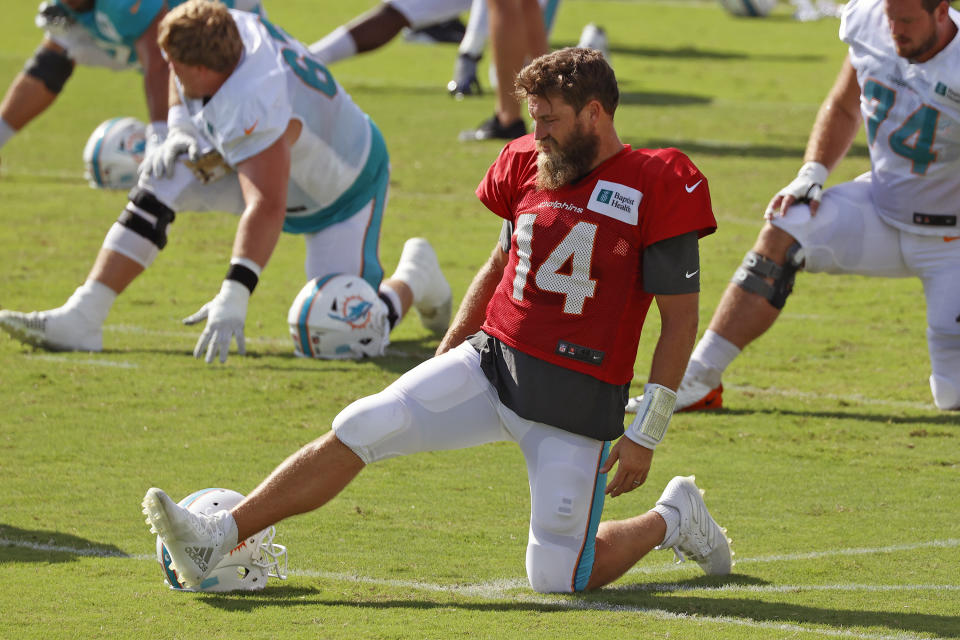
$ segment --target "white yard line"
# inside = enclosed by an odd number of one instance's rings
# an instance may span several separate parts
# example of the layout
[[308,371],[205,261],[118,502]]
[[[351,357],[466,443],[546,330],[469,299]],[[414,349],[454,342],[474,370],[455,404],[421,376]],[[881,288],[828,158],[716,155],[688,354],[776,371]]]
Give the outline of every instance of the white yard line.
[[[630,612],[647,615],[663,620],[704,623],[860,640],[930,640],[933,636],[901,632],[882,634],[773,622],[766,622],[728,616],[691,615],[654,608],[633,606],[593,599],[583,599],[576,596],[546,596],[529,592],[527,580],[521,578],[505,579],[475,584],[449,585],[409,580],[385,579],[349,574],[304,569],[291,571],[291,575],[317,578],[325,580],[382,586],[482,598],[525,602],[566,609]],[[677,584],[627,585],[610,588],[615,592],[647,592],[770,593],[784,593],[814,591],[832,591],[843,592],[858,591],[877,592],[960,591],[960,584],[920,584],[892,585],[866,584],[746,585],[739,584],[704,586]],[[928,548],[951,548],[960,546],[959,539],[946,539],[910,544],[863,548],[855,548],[739,559],[740,564],[771,562],[814,560],[830,556],[893,553]],[[0,538],[0,545],[42,551],[57,552],[89,557],[116,558],[155,561],[154,555],[130,555],[120,551],[95,547],[80,548]],[[674,570],[681,565],[636,568],[630,573],[661,573]]]
[[66,356],[38,353],[27,356],[31,358],[45,361],[62,362],[77,365],[79,364],[97,366],[131,369],[137,368],[138,364],[122,361],[116,361],[104,359],[79,359]]

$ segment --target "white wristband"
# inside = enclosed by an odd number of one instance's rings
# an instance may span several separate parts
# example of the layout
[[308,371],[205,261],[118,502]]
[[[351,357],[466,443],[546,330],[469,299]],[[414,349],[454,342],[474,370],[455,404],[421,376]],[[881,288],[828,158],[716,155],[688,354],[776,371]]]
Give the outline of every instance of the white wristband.
[[255,275],[260,276],[262,272],[262,267],[251,259],[243,257],[235,256],[230,259],[230,265],[241,265],[253,271]]
[[168,108],[167,124],[170,129],[178,128],[190,130],[194,128],[193,123],[188,110],[184,104],[176,104]]
[[664,386],[653,383],[647,383],[644,387],[643,399],[634,419],[625,432],[626,436],[634,442],[652,450],[661,442],[665,435],[676,403],[677,396],[674,391]]

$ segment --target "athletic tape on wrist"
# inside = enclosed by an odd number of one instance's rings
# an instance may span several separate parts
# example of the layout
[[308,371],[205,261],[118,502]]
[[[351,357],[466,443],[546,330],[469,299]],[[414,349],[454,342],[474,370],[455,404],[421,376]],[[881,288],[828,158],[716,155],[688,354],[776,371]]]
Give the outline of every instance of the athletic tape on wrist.
[[635,418],[624,434],[638,444],[653,450],[664,439],[676,402],[677,396],[675,392],[664,386],[648,382],[644,387],[644,391],[642,404]]
[[169,129],[180,128],[192,128],[193,126],[188,109],[182,104],[175,104],[168,109],[167,124]]
[[233,280],[242,284],[252,293],[258,283],[261,267],[252,261],[246,258],[233,258],[226,274],[225,280]]

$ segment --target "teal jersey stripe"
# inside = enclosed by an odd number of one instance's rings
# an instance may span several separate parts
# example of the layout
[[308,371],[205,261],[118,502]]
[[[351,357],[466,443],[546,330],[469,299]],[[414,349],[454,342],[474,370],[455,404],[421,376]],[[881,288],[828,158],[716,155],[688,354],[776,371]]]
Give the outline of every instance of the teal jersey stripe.
[[299,234],[316,232],[347,219],[357,212],[366,204],[384,194],[389,181],[389,156],[383,136],[372,120],[368,119],[372,135],[370,153],[362,170],[352,185],[335,201],[330,205],[305,216],[289,217],[285,219],[283,228],[285,232]]

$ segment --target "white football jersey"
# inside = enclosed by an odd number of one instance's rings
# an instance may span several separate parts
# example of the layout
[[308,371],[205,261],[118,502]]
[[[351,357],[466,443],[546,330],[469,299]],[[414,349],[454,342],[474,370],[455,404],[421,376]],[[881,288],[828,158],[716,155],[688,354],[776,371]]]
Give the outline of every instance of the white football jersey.
[[344,196],[356,192],[358,180],[371,163],[387,162],[385,145],[372,143],[380,140],[371,121],[322,65],[312,59],[306,47],[260,16],[231,10],[243,41],[244,49],[240,63],[219,90],[204,104],[201,100],[185,99],[178,84],[181,99],[187,107],[198,130],[204,134],[230,166],[234,166],[263,151],[279,139],[292,119],[299,120],[304,128],[292,148],[286,219],[315,216]]
[[[957,222],[960,215],[960,37],[956,37],[930,61],[915,64],[897,55],[883,8],[883,0],[852,0],[846,4],[841,20],[840,38],[849,45],[849,55],[861,88],[861,113],[865,124],[871,159],[872,195],[875,206],[889,224],[922,235],[960,235],[960,226]],[[960,13],[951,8],[949,16],[955,23],[960,24]]]

